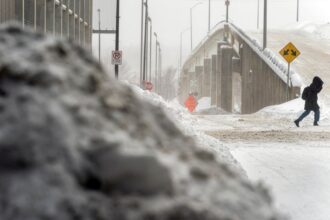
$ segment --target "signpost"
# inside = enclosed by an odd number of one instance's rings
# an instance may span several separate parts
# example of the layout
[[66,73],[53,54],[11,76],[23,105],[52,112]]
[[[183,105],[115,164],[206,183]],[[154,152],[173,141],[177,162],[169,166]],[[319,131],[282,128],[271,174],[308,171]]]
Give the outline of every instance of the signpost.
[[122,51],[112,51],[112,64],[115,65],[122,65]]
[[279,52],[283,58],[287,61],[288,65],[287,82],[287,92],[286,90],[287,96],[287,101],[289,98],[289,89],[290,71],[290,66],[293,61],[301,54],[299,50],[296,48],[294,44],[290,42]]

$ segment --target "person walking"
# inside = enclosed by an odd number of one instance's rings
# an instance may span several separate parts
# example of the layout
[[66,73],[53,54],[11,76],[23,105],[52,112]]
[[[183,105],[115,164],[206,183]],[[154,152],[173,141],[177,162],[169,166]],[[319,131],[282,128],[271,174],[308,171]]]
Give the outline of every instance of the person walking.
[[294,121],[294,122],[297,127],[301,126],[299,124],[305,117],[309,115],[312,110],[314,113],[314,126],[318,126],[319,124],[318,123],[320,119],[320,108],[318,104],[318,93],[322,90],[324,82],[319,77],[315,76],[313,80],[312,84],[308,87],[305,88],[302,94],[302,99],[305,100],[305,111],[298,119]]

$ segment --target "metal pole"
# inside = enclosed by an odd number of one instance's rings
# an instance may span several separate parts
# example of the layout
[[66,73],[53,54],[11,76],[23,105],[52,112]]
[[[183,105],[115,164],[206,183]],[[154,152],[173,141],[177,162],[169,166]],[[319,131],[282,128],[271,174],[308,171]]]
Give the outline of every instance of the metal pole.
[[144,40],[144,47],[143,64],[143,75],[142,80],[145,81],[146,79],[146,62],[147,58],[146,54],[147,50],[147,41],[148,29],[147,31],[148,27],[148,0],[146,0],[146,5],[145,3],[146,8],[145,17]]
[[99,52],[98,50],[99,54],[99,63],[101,63],[101,19],[100,15],[101,11],[102,10],[98,9],[99,21]]
[[209,2],[208,7],[209,5],[208,14],[208,34],[210,32],[211,24],[211,0],[209,0]]
[[48,1],[44,0],[44,33],[48,32],[47,31],[47,2]]
[[179,64],[179,68],[181,71],[182,61],[182,38],[183,32],[181,32],[180,39],[180,55]]
[[150,18],[150,44],[149,48],[150,46],[149,50],[150,48],[149,55],[149,79],[147,80],[151,81],[152,64],[152,21]]
[[62,9],[63,2],[64,1],[60,0],[60,13],[61,21],[60,30],[61,28],[60,32],[62,32],[60,34],[62,38],[63,35],[63,7]]
[[192,8],[190,8],[190,33],[191,37],[190,35],[191,50],[192,52],[193,45],[192,41],[193,43],[193,31],[192,16]]
[[157,94],[158,86],[158,41],[156,41],[156,51],[155,66],[155,90]]
[[229,0],[226,0],[226,4],[225,2],[226,6],[226,23],[230,22],[229,21],[229,4],[230,4]]
[[159,48],[159,94],[162,95],[162,55],[160,45]]
[[143,21],[144,17],[144,0],[140,1],[142,2],[141,9],[141,35],[140,52],[140,87],[142,88],[143,69],[143,59],[144,37],[143,32],[144,34],[144,19]]
[[288,63],[288,67],[287,80],[287,85],[286,89],[287,101],[289,101],[289,85],[290,81],[289,83],[290,79],[290,63]]
[[[115,50],[118,51],[119,51],[119,35],[120,31],[119,33],[120,25],[120,0],[117,0],[116,13],[116,45]],[[118,79],[119,75],[119,66],[117,63],[115,66],[115,78]]]
[[57,1],[53,0],[53,34],[55,37],[56,31],[56,22],[55,24],[56,20],[56,2]]
[[257,29],[259,29],[260,15],[260,0],[258,0],[257,13]]
[[263,38],[263,50],[265,50],[267,46],[267,0],[264,0],[264,23]]
[[149,57],[149,16],[147,20],[146,35],[146,40],[145,51],[146,55],[145,66],[145,79],[143,80],[147,81],[148,79],[148,73],[149,65],[148,67]]
[[300,3],[299,5],[299,0],[297,0],[297,22],[299,22],[299,7]]
[[25,0],[22,0],[22,26],[24,30],[25,27]]
[[155,88],[155,92],[157,88],[157,76],[158,60],[158,44],[157,33],[154,33],[155,39],[156,37],[155,42],[156,42],[155,49],[155,81],[154,79],[155,86],[154,84]]
[[34,0],[34,29],[37,30],[37,24],[36,19],[37,21],[37,15],[36,8],[37,8],[36,4],[36,0]]

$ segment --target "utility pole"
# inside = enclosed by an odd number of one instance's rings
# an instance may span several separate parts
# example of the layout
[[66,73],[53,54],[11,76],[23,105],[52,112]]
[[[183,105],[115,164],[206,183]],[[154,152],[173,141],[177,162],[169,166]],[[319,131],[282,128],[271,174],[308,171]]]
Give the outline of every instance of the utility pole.
[[[116,43],[115,50],[118,51],[119,51],[119,32],[120,24],[119,26],[120,16],[120,0],[117,0],[116,13]],[[118,79],[119,71],[119,66],[117,63],[115,66],[115,75],[116,79]]]
[[159,46],[159,93],[157,94],[162,95],[162,51],[160,45]]
[[260,14],[260,0],[258,0],[257,11],[257,29],[259,29]]
[[156,37],[155,43],[156,41],[155,50],[155,90],[157,93],[158,84],[157,86],[158,74],[158,47],[159,41],[158,43],[157,33],[154,33],[155,39]]
[[299,2],[300,4],[299,0],[297,0],[297,22],[299,22],[299,7],[300,5]]
[[147,48],[148,44],[147,40],[148,32],[148,0],[146,0],[145,5],[146,9],[144,10],[146,10],[145,15],[145,21],[144,19],[145,24],[143,25],[145,25],[144,32],[144,46],[143,63],[143,78],[142,76],[143,83],[146,79],[146,73],[147,63],[146,65],[147,57]]
[[230,1],[228,0],[226,0],[225,5],[226,3],[226,23],[230,22],[229,21],[229,9]]
[[101,16],[100,15],[101,11],[102,10],[98,9],[99,24],[99,52],[98,50],[99,54],[99,63],[101,63]]
[[208,34],[210,32],[211,26],[211,0],[209,0],[208,8],[209,6],[208,11]]
[[143,62],[144,46],[144,33],[143,35],[144,31],[144,0],[142,0],[141,3],[142,3],[141,6],[141,40],[140,47],[141,45],[140,56],[140,87],[142,88],[143,69]]
[[263,50],[265,50],[267,46],[267,8],[268,10],[267,4],[267,0],[264,0],[264,26],[263,30],[264,28],[263,33]]
[[150,26],[150,37],[149,41],[150,39],[149,58],[149,79],[147,79],[151,82],[152,66],[152,21],[150,17],[149,16]]

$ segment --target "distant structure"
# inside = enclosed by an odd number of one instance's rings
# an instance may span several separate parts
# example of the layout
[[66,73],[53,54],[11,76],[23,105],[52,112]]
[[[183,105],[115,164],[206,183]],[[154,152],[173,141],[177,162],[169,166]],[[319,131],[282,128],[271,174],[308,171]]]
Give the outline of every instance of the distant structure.
[[91,48],[92,30],[92,12],[93,0],[0,0],[0,23],[11,21],[17,21],[22,24],[22,27],[29,26],[39,31],[64,37],[67,37],[77,42],[84,47]]

